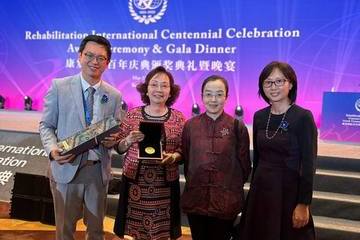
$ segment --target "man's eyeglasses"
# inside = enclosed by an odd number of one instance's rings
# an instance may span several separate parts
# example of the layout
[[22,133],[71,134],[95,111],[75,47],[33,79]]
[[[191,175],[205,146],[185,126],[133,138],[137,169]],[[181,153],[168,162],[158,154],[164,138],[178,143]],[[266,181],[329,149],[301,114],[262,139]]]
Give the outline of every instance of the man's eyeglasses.
[[263,82],[263,86],[264,88],[268,88],[272,87],[273,84],[278,87],[280,87],[284,85],[287,80],[288,79],[277,79],[272,81],[270,80],[266,80]]
[[87,60],[88,61],[90,62],[93,61],[95,58],[97,62],[101,64],[107,61],[107,58],[101,55],[96,56],[95,54],[89,52],[85,52],[87,53],[84,53],[85,56]]

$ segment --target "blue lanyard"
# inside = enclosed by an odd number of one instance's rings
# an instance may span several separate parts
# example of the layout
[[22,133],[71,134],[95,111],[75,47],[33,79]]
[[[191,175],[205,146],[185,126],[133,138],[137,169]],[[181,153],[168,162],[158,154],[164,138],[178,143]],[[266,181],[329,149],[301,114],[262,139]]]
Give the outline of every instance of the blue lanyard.
[[[85,116],[85,121],[87,126],[89,126],[91,124],[91,120],[92,120],[88,111],[87,108],[86,104],[85,91],[82,91],[83,101],[83,105]],[[90,94],[89,92],[88,94]]]

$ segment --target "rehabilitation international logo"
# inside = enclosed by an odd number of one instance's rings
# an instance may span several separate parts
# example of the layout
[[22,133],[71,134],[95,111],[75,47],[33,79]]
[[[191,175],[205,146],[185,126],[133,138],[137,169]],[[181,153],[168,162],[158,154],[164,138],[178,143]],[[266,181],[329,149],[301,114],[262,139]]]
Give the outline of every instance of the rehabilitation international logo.
[[146,24],[155,23],[162,18],[163,14],[164,15],[167,8],[167,0],[129,0],[129,4],[128,5],[130,14],[133,18],[136,21],[140,23]]
[[359,113],[360,111],[360,98],[356,100],[358,101],[355,102],[355,108]]

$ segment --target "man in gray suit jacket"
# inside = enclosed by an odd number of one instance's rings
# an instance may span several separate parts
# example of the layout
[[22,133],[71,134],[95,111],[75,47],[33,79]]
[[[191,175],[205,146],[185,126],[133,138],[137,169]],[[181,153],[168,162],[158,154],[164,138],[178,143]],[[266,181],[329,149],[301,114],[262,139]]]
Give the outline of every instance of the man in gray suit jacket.
[[39,130],[43,146],[49,155],[50,163],[49,175],[54,202],[56,226],[56,240],[73,240],[77,222],[82,216],[87,227],[86,240],[99,240],[104,238],[103,223],[105,212],[107,192],[111,168],[109,149],[113,147],[117,140],[117,134],[113,134],[108,137],[97,147],[77,156],[72,154],[60,155],[61,150],[57,146],[57,142],[66,138],[94,123],[111,116],[121,121],[123,114],[121,107],[121,93],[100,78],[108,66],[111,56],[111,46],[108,40],[100,36],[88,35],[81,43],[79,50],[79,61],[81,65],[81,74],[54,80],[45,98],[44,110]]

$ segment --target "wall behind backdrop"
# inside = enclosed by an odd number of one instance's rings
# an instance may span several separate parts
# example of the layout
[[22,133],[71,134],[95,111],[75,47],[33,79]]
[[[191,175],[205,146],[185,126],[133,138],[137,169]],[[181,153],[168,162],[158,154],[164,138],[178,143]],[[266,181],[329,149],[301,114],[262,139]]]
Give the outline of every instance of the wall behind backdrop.
[[181,95],[175,106],[190,117],[193,102],[201,103],[200,88],[202,80],[212,74],[222,75],[229,80],[230,92],[226,111],[232,114],[236,105],[241,104],[245,111],[245,123],[251,123],[254,111],[266,105],[257,95],[257,84],[259,73],[266,64],[273,60],[288,61],[297,72],[299,82],[297,103],[312,110],[319,125],[323,91],[360,92],[360,2],[355,0],[351,1],[314,1],[306,0],[282,1],[184,0],[114,0],[110,1],[78,0],[13,0],[0,2],[0,94],[6,98],[6,108],[23,110],[23,96],[28,95],[34,99],[34,109],[41,110],[43,106],[43,98],[53,78],[61,77],[79,72],[77,49],[83,37],[93,33],[100,34],[108,38],[113,46],[113,58],[103,78],[122,91],[124,98],[130,107],[141,104],[139,95],[135,89],[136,84],[143,80],[147,72],[157,65],[163,65],[171,71],[182,88]]

